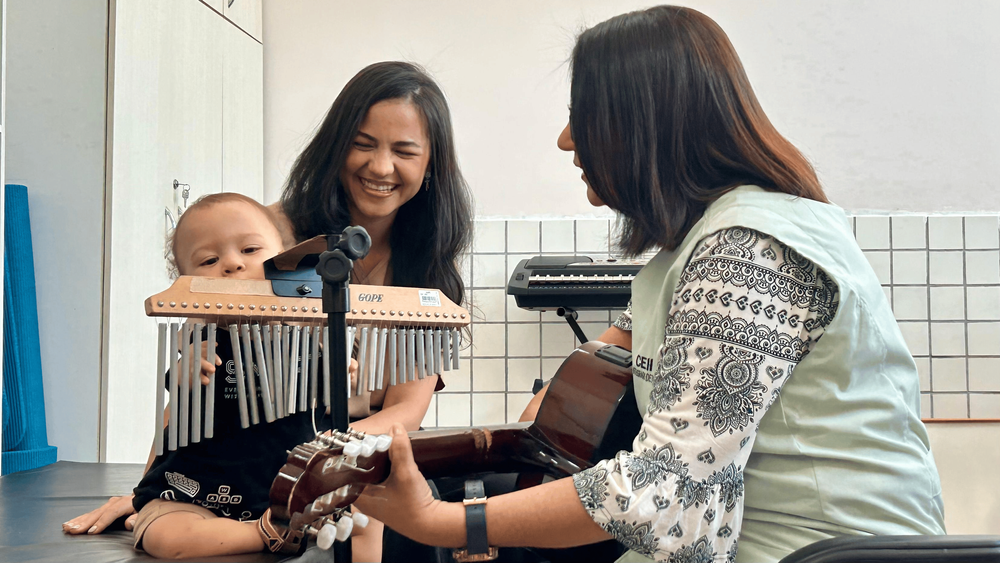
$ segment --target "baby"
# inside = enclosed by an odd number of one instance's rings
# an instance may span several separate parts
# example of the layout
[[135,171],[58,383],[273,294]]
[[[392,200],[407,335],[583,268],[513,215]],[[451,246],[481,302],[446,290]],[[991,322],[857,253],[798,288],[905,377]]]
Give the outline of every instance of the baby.
[[[311,411],[241,429],[234,380],[219,372],[216,381],[215,437],[154,458],[152,452],[147,468],[130,501],[138,514],[127,521],[133,528],[136,547],[158,558],[194,558],[261,551],[266,547],[265,535],[274,533],[273,527],[261,527],[259,521],[269,505],[269,488],[275,476],[287,459],[286,451],[314,437]],[[173,264],[178,274],[235,279],[264,279],[264,262],[283,250],[281,236],[267,209],[253,199],[234,193],[205,195],[189,207],[178,221],[170,246]],[[63,524],[66,533],[100,533],[110,520],[129,513],[125,497],[112,499],[104,507]],[[223,372],[231,371],[232,350],[227,330],[217,330],[217,362]],[[209,376],[217,369],[202,357],[201,382],[207,385]]]

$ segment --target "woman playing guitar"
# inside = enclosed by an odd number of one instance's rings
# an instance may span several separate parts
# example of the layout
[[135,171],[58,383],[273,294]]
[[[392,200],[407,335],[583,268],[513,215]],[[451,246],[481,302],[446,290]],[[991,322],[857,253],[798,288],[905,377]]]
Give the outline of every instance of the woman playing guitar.
[[354,506],[421,543],[458,548],[471,545],[557,547],[585,545],[613,538],[629,549],[622,561],[775,561],[802,546],[824,538],[852,534],[935,534],[944,532],[938,478],[920,419],[916,370],[877,280],[859,249],[842,211],[828,202],[812,168],[799,151],[776,131],[761,109],[733,46],[715,21],[692,9],[663,6],[615,17],[582,33],[573,52],[570,120],[557,145],[575,154],[591,203],[614,208],[624,219],[619,245],[630,256],[661,249],[635,279],[631,307],[601,339],[632,349],[635,395],[644,422],[630,449],[567,478],[486,500],[482,526],[482,499],[464,504],[436,501],[413,459],[410,439],[402,427],[392,428],[391,475],[381,486],[368,486]]

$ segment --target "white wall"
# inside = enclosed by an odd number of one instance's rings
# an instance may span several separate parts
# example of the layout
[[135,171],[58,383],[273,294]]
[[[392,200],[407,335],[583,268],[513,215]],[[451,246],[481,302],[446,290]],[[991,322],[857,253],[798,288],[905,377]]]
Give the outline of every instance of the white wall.
[[1000,534],[1000,498],[995,491],[996,469],[1000,464],[1000,450],[996,446],[1000,441],[1000,423],[928,423],[927,427],[932,449],[940,473],[945,509],[945,521],[948,534]]
[[[833,200],[852,210],[1000,211],[1000,191],[995,187],[1000,151],[1000,56],[1000,4],[994,0],[968,0],[945,9],[937,1],[786,0],[703,0],[681,2],[706,12],[726,30],[740,54],[763,105],[778,128],[812,159]],[[478,215],[509,217],[595,214],[585,201],[578,172],[555,146],[555,138],[567,119],[568,59],[576,31],[617,14],[651,4],[632,0],[508,0],[503,2],[421,1],[389,0],[367,3],[324,0],[265,0],[265,198],[276,200],[291,163],[345,82],[364,65],[380,60],[403,59],[424,64],[441,83],[452,105],[462,166],[476,195]]]
[[[34,253],[48,442],[57,447],[60,460],[97,461],[98,444],[101,331],[102,254],[103,244],[107,0],[11,0],[7,1],[6,182],[27,184]],[[56,232],[73,232],[73,237],[55,236]]]

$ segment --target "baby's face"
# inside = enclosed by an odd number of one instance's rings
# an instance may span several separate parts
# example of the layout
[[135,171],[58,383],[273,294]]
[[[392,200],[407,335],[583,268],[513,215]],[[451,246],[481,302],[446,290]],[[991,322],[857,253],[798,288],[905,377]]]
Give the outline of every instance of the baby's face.
[[263,263],[283,250],[279,233],[262,211],[244,202],[235,201],[221,203],[189,211],[193,216],[186,217],[181,230],[175,236],[175,256],[179,273],[185,275],[241,279],[264,279]]

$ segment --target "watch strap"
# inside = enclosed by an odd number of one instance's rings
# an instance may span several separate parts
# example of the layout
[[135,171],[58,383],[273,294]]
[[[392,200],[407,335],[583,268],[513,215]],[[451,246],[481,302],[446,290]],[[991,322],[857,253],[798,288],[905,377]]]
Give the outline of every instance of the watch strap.
[[298,554],[304,552],[307,542],[303,532],[291,529],[285,525],[274,522],[271,516],[271,511],[269,507],[257,522],[258,532],[268,550],[275,553]]
[[489,553],[489,545],[487,536],[486,513],[486,495],[483,480],[466,480],[465,485],[465,497],[467,545],[466,550],[468,555],[479,555]]

